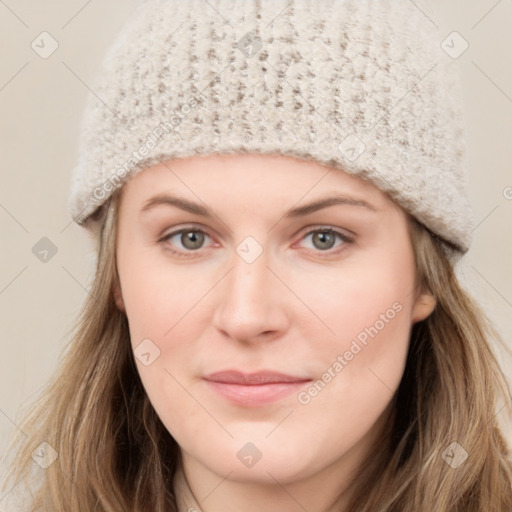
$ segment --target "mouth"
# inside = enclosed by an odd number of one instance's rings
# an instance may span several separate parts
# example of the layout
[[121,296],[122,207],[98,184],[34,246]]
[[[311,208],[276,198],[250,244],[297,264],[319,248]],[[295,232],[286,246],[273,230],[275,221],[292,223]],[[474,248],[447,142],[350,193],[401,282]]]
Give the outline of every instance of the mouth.
[[230,402],[240,406],[251,407],[257,407],[266,405],[277,401],[293,393],[297,393],[306,384],[312,381],[312,379],[305,377],[289,375],[268,370],[264,370],[249,374],[235,370],[226,370],[228,371],[217,372],[204,377],[203,378],[211,390]]

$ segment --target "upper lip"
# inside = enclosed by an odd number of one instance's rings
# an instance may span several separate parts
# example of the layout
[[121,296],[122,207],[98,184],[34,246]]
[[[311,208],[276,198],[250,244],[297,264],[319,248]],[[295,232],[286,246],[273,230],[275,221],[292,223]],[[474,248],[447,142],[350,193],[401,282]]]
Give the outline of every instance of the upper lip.
[[213,382],[246,385],[259,385],[273,383],[284,383],[305,382],[311,379],[304,377],[293,376],[270,370],[262,370],[251,373],[247,373],[236,370],[224,370],[226,371],[215,372],[204,377],[204,379]]

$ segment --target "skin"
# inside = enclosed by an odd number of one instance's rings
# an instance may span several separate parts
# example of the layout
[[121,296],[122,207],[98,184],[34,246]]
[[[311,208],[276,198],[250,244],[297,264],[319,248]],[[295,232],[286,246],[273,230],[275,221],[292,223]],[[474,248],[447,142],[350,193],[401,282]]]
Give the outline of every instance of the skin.
[[[148,338],[161,352],[148,367],[136,359],[141,380],[157,413],[182,450],[184,473],[203,511],[293,511],[326,512],[334,509],[336,497],[347,487],[353,473],[380,438],[389,406],[403,374],[412,324],[427,317],[435,307],[433,296],[415,289],[415,266],[405,212],[376,187],[340,170],[288,157],[263,155],[230,155],[186,158],[146,168],[123,185],[120,205],[117,244],[118,283],[115,288],[116,306],[127,314],[133,349]],[[261,408],[234,405],[210,389],[202,377],[208,373],[235,368],[250,372],[265,368],[318,381],[330,369],[331,380],[314,397],[307,393],[311,383],[303,385],[310,402],[301,403],[296,392]],[[376,210],[353,204],[335,204],[302,217],[285,218],[285,211],[336,194],[364,200]],[[147,200],[158,194],[178,196],[205,206],[213,214],[210,219],[164,204],[140,213]],[[394,304],[401,309],[348,361],[343,356],[360,333],[377,322]],[[264,251],[250,264],[235,251],[247,236],[252,236]],[[236,454],[249,441],[263,454],[256,464],[247,468]],[[202,230],[207,234],[195,244],[178,234],[164,241],[163,236],[183,228]],[[330,227],[354,238],[351,244],[336,236],[322,240],[321,230]],[[332,367],[341,354],[346,364],[338,373]],[[337,505],[339,511],[348,497],[348,490]],[[178,258],[170,248],[185,256]]]

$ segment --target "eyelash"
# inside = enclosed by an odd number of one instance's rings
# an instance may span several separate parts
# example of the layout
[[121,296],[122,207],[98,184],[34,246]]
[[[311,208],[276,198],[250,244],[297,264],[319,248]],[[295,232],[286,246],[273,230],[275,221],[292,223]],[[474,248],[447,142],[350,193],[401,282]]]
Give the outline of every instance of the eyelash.
[[[331,249],[323,251],[311,249],[315,252],[326,255],[325,257],[337,255],[346,249],[346,246],[354,243],[354,238],[349,236],[342,232],[330,227],[320,226],[315,226],[303,235],[301,240],[314,233],[327,233],[336,235],[344,242],[336,249]],[[193,253],[198,252],[200,249],[185,251],[190,254],[185,254],[181,251],[176,250],[171,248],[166,242],[176,235],[185,232],[192,232],[201,233],[211,238],[205,230],[193,227],[186,227],[172,232],[159,239],[158,242],[165,244],[165,250],[169,251],[175,256],[185,258],[193,257]]]

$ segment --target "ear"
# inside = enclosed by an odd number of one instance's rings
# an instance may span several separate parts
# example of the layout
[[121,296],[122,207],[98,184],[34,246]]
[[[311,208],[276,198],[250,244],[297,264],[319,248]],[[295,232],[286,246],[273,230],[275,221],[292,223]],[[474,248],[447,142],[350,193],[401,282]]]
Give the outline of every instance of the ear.
[[119,278],[116,276],[113,293],[117,308],[121,311],[125,313],[126,313],[124,302],[120,285]]
[[416,323],[425,319],[433,312],[435,308],[437,303],[435,299],[432,294],[425,292],[420,294],[417,298],[412,311],[412,324]]

